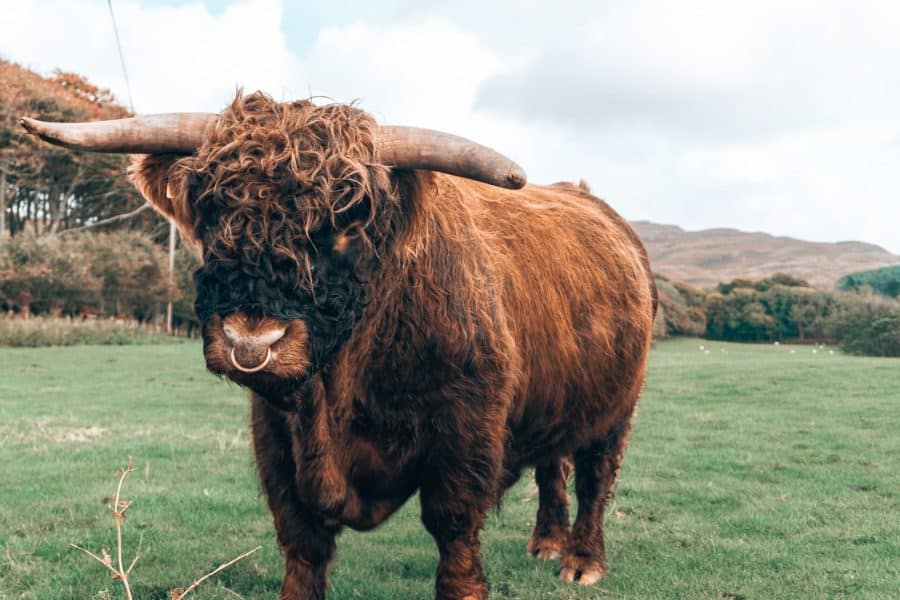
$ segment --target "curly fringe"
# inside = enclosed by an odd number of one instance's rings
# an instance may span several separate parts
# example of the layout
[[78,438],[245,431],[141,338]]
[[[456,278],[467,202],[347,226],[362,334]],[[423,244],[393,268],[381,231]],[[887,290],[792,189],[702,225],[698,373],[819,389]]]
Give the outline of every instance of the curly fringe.
[[319,106],[308,100],[280,103],[260,92],[244,96],[240,90],[195,155],[179,162],[183,170],[182,191],[195,202],[195,231],[205,237],[207,256],[226,260],[249,250],[270,252],[296,263],[300,270],[310,275],[310,259],[301,249],[312,244],[318,232],[352,229],[371,246],[371,236],[382,233],[388,226],[390,215],[400,202],[400,194],[386,166],[377,163],[375,152],[376,123],[369,115],[351,105],[334,104]]

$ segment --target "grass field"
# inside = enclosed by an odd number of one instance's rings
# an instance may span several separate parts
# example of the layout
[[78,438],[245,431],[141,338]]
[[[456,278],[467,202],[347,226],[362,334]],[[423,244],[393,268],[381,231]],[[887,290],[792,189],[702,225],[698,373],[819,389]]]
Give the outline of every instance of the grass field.
[[[537,506],[532,485],[524,480],[506,496],[502,512],[492,515],[482,538],[487,574],[495,598],[893,598],[900,596],[900,360],[852,358],[806,347],[750,346],[678,340],[660,343],[653,352],[648,381],[617,492],[607,517],[608,576],[594,588],[574,588],[557,582],[554,564],[527,558],[524,549]],[[242,390],[205,374],[198,343],[128,347],[82,347],[0,350],[0,598],[60,599],[122,597],[120,589],[103,568],[68,546],[72,542],[96,551],[114,544],[114,524],[102,500],[114,491],[114,472],[133,456],[137,471],[126,480],[124,497],[134,501],[125,529],[126,554],[131,557],[142,537],[143,556],[132,576],[136,598],[167,598],[169,588],[182,587],[225,560],[261,544],[263,549],[202,586],[196,598],[273,598],[279,586],[282,566],[269,516],[255,479],[247,436],[247,404]],[[437,551],[418,521],[418,503],[411,502],[376,532],[342,534],[331,579],[330,599],[431,598]]]

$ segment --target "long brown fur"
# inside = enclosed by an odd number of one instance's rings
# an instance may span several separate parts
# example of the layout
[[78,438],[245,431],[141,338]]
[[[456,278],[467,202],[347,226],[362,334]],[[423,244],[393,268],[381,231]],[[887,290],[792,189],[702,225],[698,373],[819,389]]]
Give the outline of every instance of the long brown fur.
[[[132,172],[137,186],[159,210],[176,218],[182,231],[202,247],[206,263],[198,276],[208,366],[251,388],[253,438],[257,464],[287,564],[281,598],[323,598],[336,535],[344,525],[365,530],[379,525],[419,489],[424,525],[435,538],[440,553],[436,589],[438,599],[487,598],[478,540],[484,517],[526,466],[536,465],[541,507],[528,549],[545,559],[562,553],[561,574],[564,580],[596,581],[606,568],[602,529],[604,503],[611,492],[643,380],[657,300],[646,252],[628,224],[583,185],[560,184],[509,191],[443,174],[394,170],[376,163],[373,120],[357,108],[340,105],[318,107],[307,101],[281,104],[256,94],[235,100],[195,156],[137,158]],[[248,327],[276,321],[289,324],[288,334],[274,346],[285,357],[264,372],[249,375],[232,370],[220,324],[229,313],[246,316]],[[570,532],[564,481],[574,462],[579,513]]]

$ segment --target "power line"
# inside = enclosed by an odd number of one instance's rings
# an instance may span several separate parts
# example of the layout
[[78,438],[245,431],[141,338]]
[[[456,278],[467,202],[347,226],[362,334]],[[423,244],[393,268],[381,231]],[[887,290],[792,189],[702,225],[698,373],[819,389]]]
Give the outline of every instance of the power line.
[[112,5],[112,0],[108,0],[108,5],[112,21],[118,52],[123,73],[129,102],[129,107],[133,115],[135,113],[130,84],[119,35],[118,29]]
[[[128,74],[116,21],[112,5],[112,0],[108,0],[108,5],[115,35],[116,42],[127,91],[130,110],[133,115],[135,112]],[[175,251],[177,236],[177,230],[173,219],[169,219],[169,250],[168,254],[169,278],[170,288],[174,286],[174,269]],[[166,319],[166,331],[171,334],[173,330],[173,304],[171,296],[167,304]],[[126,218],[142,211],[150,205],[145,205],[123,217]]]

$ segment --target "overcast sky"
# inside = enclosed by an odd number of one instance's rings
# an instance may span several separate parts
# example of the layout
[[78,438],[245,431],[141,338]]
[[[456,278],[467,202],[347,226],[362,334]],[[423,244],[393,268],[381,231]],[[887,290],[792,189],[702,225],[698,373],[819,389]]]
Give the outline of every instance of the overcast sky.
[[[575,2],[384,0],[380,2],[293,2],[274,0],[114,0],[136,112],[221,110],[239,85],[287,100],[314,94],[345,101],[356,100],[382,122],[426,126],[472,137],[517,159],[535,183],[584,179],[625,217],[680,225],[688,229],[724,226],[823,241],[864,240],[900,252],[900,1],[666,1]],[[106,0],[0,0],[0,55],[48,75],[56,67],[86,75],[128,102]]]

